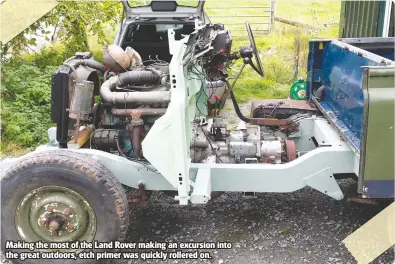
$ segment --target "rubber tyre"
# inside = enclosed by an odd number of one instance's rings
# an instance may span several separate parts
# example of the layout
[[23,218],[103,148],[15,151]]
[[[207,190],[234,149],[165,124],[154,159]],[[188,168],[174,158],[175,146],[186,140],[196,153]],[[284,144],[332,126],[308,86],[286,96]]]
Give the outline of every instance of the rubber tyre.
[[[14,241],[21,240],[17,232],[15,225],[15,211],[23,197],[33,190],[40,187],[54,185],[68,188],[78,193],[84,197],[92,207],[96,216],[97,225],[94,240],[102,242],[115,241],[113,240],[124,241],[127,232],[129,216],[127,198],[123,187],[111,172],[101,164],[86,156],[69,151],[58,150],[56,151],[48,151],[27,157],[16,165],[9,169],[1,179],[1,247],[3,254],[5,251],[5,241],[9,240]],[[57,264],[64,263],[72,264],[79,263],[99,263],[95,260],[79,259],[75,260],[52,259],[48,260],[11,260],[15,263],[21,263],[45,264],[53,263]],[[19,250],[11,249],[15,252],[27,252],[28,250]]]

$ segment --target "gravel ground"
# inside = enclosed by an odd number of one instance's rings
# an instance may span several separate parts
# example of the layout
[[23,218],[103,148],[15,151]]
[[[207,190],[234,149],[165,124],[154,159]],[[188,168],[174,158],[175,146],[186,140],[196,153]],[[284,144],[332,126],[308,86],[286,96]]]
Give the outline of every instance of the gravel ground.
[[[230,126],[237,125],[240,121],[233,108],[233,105],[231,99],[229,98],[226,102],[225,106],[223,107],[225,108],[220,111],[220,117],[224,118],[228,124],[228,126]],[[246,116],[250,116],[251,102],[250,102],[243,104],[239,104],[240,111]]]
[[[160,192],[154,192],[146,204],[131,207],[131,226],[127,239],[134,242],[146,241],[173,242],[205,241],[209,242],[226,241],[232,243],[233,247],[229,249],[208,250],[212,256],[212,260],[172,260],[167,263],[227,263],[231,264],[248,263],[253,264],[269,263],[273,264],[286,263],[309,263],[320,264],[324,263],[345,264],[357,263],[341,241],[386,207],[388,203],[377,205],[349,203],[346,199],[338,202],[308,187],[294,193],[286,194],[278,194],[270,193],[258,194],[256,198],[246,198],[237,193],[226,193],[205,205],[195,205],[182,207],[170,197]],[[347,197],[352,197],[355,193],[357,185],[354,180],[341,180],[341,188]],[[393,250],[389,250],[372,263],[377,264],[389,264],[394,262],[394,254]],[[137,260],[132,263],[159,263],[159,260],[149,261]],[[125,260],[109,262],[112,263],[129,263]]]
[[[288,194],[267,193],[259,194],[254,198],[245,198],[241,193],[226,193],[204,205],[179,206],[173,198],[161,192],[151,192],[149,201],[139,205],[130,205],[130,221],[131,225],[127,238],[128,242],[146,242],[150,241],[167,242],[211,242],[226,241],[232,244],[232,249],[202,250],[210,253],[212,258],[208,260],[170,260],[166,263],[219,263],[239,264],[244,263],[254,264],[307,263],[321,264],[325,263],[334,264],[352,264],[357,263],[341,241],[348,236],[386,207],[390,202],[383,202],[377,205],[350,203],[347,198],[356,196],[357,183],[353,180],[349,179],[339,181],[346,198],[339,202],[309,188]],[[394,250],[390,249],[372,263],[377,264],[389,264],[394,263]],[[143,263],[160,263],[160,260],[110,260],[106,263],[136,264]],[[238,120],[233,110],[223,110],[221,115],[232,125],[237,124]],[[250,103],[240,105],[241,111],[248,116]],[[128,189],[128,194],[135,193],[135,190]]]
[[[204,205],[194,205],[182,207],[169,196],[159,192],[152,193],[151,199],[145,204],[131,207],[131,227],[127,240],[135,242],[155,241],[162,242],[198,242],[205,241],[209,242],[226,241],[232,243],[233,247],[229,249],[208,250],[213,258],[209,260],[172,260],[168,263],[224,263],[235,264],[246,263],[255,264],[268,263],[272,264],[287,263],[312,263],[316,264],[329,263],[338,264],[342,263],[346,264],[357,263],[341,241],[387,206],[389,202],[376,205],[351,203],[345,199],[337,201],[310,188],[306,188],[294,193],[286,194],[280,194],[270,193],[258,194],[256,198],[246,198],[240,193],[226,193]],[[349,179],[340,181],[342,189],[346,197],[356,196],[357,182]],[[389,264],[394,262],[394,252],[392,248],[372,263],[377,264]],[[238,124],[238,119],[232,110],[223,110],[221,116],[227,119],[230,124]],[[246,116],[250,113],[250,103],[240,105],[240,109]],[[159,260],[148,261],[140,260],[134,261],[129,263],[159,263]],[[110,263],[128,263],[125,259],[124,261],[110,261]],[[231,109],[230,99],[224,109]]]

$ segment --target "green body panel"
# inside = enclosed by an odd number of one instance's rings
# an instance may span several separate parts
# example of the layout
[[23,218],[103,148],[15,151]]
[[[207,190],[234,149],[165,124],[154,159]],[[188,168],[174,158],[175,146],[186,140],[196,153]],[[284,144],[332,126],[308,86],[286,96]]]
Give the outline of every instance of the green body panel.
[[365,98],[367,94],[365,105],[365,125],[364,147],[361,158],[361,170],[363,181],[376,180],[394,180],[395,171],[394,166],[395,155],[394,146],[395,127],[394,123],[395,117],[395,90],[394,86],[395,78],[395,67],[388,68],[378,67],[370,67],[365,69],[364,83],[365,87]]
[[[386,5],[386,1],[354,1],[349,0],[345,1],[342,1],[340,13],[339,30],[339,38],[375,37],[381,37],[383,33],[384,21],[384,17]],[[388,36],[394,36],[394,11],[395,13],[394,3],[392,3],[392,8],[390,18],[389,29]]]

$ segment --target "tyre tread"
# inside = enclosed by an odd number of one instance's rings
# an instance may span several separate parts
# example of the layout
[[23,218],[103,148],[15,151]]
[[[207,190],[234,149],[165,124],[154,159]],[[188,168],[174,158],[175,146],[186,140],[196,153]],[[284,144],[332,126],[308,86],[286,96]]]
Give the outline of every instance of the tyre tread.
[[37,155],[31,155],[22,160],[17,164],[13,166],[7,171],[2,179],[3,182],[19,171],[28,169],[30,167],[39,165],[42,166],[56,164],[68,167],[71,169],[76,171],[96,182],[104,185],[115,202],[117,216],[120,222],[120,234],[119,241],[125,241],[127,232],[129,225],[129,209],[126,194],[121,184],[115,176],[103,165],[88,156],[74,152],[57,150],[53,151],[52,150],[36,154]]

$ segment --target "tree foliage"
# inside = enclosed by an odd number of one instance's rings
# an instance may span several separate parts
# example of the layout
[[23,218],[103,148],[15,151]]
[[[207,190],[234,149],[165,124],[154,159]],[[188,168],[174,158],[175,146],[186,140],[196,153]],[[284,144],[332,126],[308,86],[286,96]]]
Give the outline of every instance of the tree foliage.
[[[36,146],[47,141],[47,129],[55,124],[50,124],[50,106],[51,76],[61,63],[77,51],[89,51],[87,36],[91,35],[96,37],[99,42],[108,41],[104,33],[104,26],[111,25],[115,27],[121,23],[123,11],[121,1],[59,1],[58,6],[8,43],[2,46],[1,83],[1,149],[3,153]],[[26,38],[30,35],[44,36],[49,41],[54,37],[47,29],[56,28],[57,35],[55,44],[37,53],[33,52],[26,52],[37,44],[35,38]]]
[[115,26],[120,24],[123,12],[123,8],[120,1],[59,1],[58,5],[50,12],[43,17],[2,47],[2,51],[3,55],[10,54],[14,57],[19,56],[28,49],[37,45],[35,37],[27,38],[28,35],[39,35],[45,37],[47,41],[53,40],[55,37],[48,29],[55,27],[56,39],[64,45],[66,54],[71,54],[79,50],[89,50],[87,39],[87,34],[97,36],[99,41],[105,41],[106,37],[103,29],[104,25],[110,25]]
[[46,132],[50,124],[49,111],[50,113],[50,93],[51,75],[55,68],[54,66],[48,66],[43,69],[38,68],[35,63],[21,60],[17,60],[7,64],[2,67],[2,75],[1,96],[2,100],[1,109],[1,133],[2,141],[18,143],[23,148],[34,146],[43,142],[46,137]]

